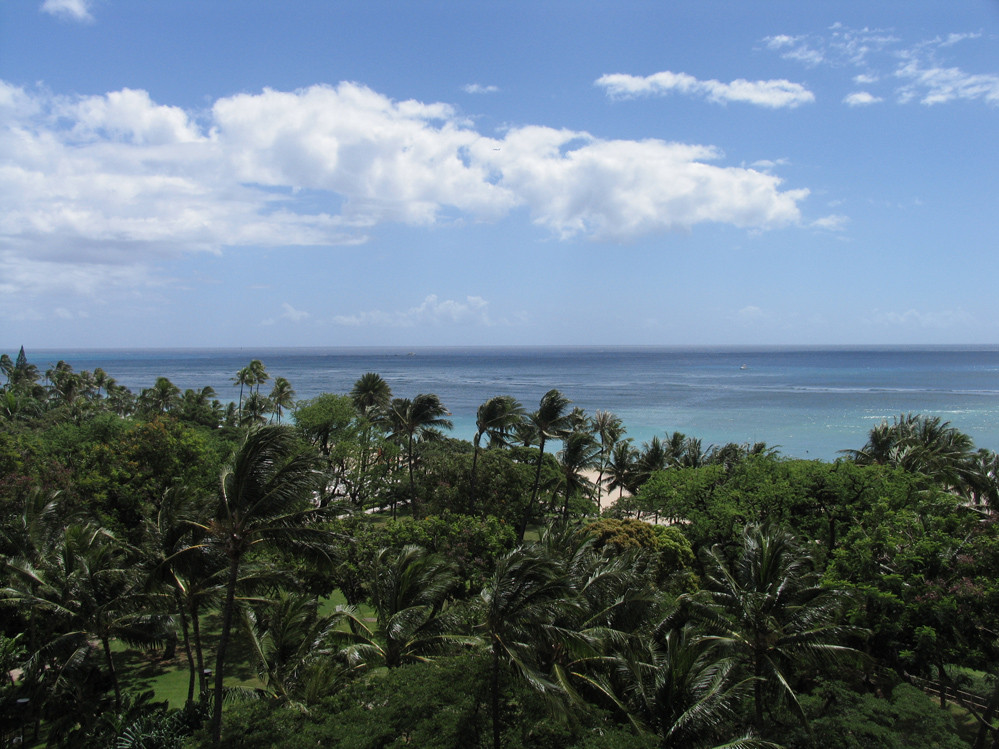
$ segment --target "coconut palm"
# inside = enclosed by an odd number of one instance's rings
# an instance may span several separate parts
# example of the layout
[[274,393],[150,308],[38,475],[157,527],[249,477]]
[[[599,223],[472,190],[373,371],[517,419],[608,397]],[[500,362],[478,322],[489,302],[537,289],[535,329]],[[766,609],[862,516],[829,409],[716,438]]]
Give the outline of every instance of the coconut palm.
[[266,422],[266,414],[270,412],[273,407],[267,397],[262,395],[258,392],[252,392],[245,400],[242,414],[241,423],[251,426],[259,425]]
[[156,641],[163,631],[157,618],[144,612],[142,606],[143,600],[135,586],[137,579],[133,556],[126,547],[106,529],[91,524],[74,524],[65,528],[37,564],[22,556],[7,562],[10,585],[2,591],[5,599],[46,616],[54,637],[40,647],[37,657],[44,661],[48,655],[58,655],[64,664],[74,660],[90,649],[92,640],[101,645],[108,674],[114,691],[116,708],[121,706],[121,689],[111,650],[111,639],[119,639],[134,644],[148,644]]
[[252,380],[252,383],[255,387],[255,392],[259,394],[260,386],[270,379],[265,366],[260,359],[252,359],[248,366]]
[[[405,444],[407,460],[410,490],[410,500],[414,516],[419,518],[419,503],[416,495],[414,470],[415,460],[414,448],[416,441],[430,437],[440,436],[440,429],[452,429],[453,423],[445,418],[449,413],[436,394],[419,394],[414,399],[396,398],[390,403],[389,418],[393,437]],[[394,519],[396,509],[393,501],[392,514]]]
[[144,389],[140,395],[140,400],[150,411],[158,413],[166,413],[180,402],[181,390],[167,378],[162,376],[157,378],[152,388]]
[[233,379],[234,386],[238,385],[240,389],[239,394],[238,413],[242,416],[243,408],[243,398],[244,386],[250,385],[251,389],[255,381],[255,376],[249,365],[237,371],[236,375]]
[[554,624],[573,604],[571,588],[561,562],[540,545],[519,546],[499,559],[492,577],[480,593],[481,619],[478,628],[490,652],[490,693],[494,749],[500,749],[502,731],[500,701],[501,679],[504,673],[514,673],[543,696],[556,699],[565,694],[562,688],[548,676],[545,658],[560,641],[564,633]]
[[355,405],[359,414],[370,418],[374,411],[387,409],[392,399],[392,391],[387,382],[379,375],[373,372],[369,372],[362,375],[354,384],[349,394]]
[[294,405],[295,392],[290,383],[286,378],[280,376],[275,378],[273,387],[268,397],[277,418],[278,423],[281,423],[283,409],[292,409]]
[[476,417],[476,432],[473,439],[474,452],[471,473],[471,495],[474,500],[475,492],[477,460],[479,455],[481,439],[485,434],[490,436],[490,446],[497,445],[506,445],[511,434],[518,424],[523,423],[525,411],[521,403],[511,396],[501,395],[489,399],[479,406]]
[[570,499],[575,496],[582,495],[591,496],[595,485],[587,478],[586,472],[599,465],[600,447],[593,435],[587,432],[573,431],[563,440],[563,448],[556,455],[561,471],[564,494],[563,521],[568,518]]
[[736,662],[724,654],[718,643],[696,635],[688,627],[676,629],[660,625],[651,637],[641,639],[633,648],[622,651],[616,675],[622,698],[619,703],[626,710],[633,725],[641,731],[658,737],[660,747],[683,749],[714,746],[721,742],[726,749],[747,749],[774,745],[746,737],[733,739],[728,735],[738,717],[738,708],[751,681],[735,679]]
[[785,699],[803,721],[803,715],[792,686],[796,669],[856,654],[854,650],[839,644],[847,635],[860,635],[860,630],[839,624],[840,612],[849,595],[844,591],[821,584],[821,573],[812,556],[796,546],[793,537],[784,530],[770,527],[750,526],[744,531],[741,550],[733,566],[726,560],[720,547],[716,546],[704,553],[704,589],[683,599],[692,614],[706,625],[710,634],[707,639],[718,644],[744,667],[753,680],[754,700],[754,726],[761,734],[765,726],[764,709]]
[[370,601],[376,617],[375,630],[371,629],[352,607],[342,607],[338,612],[339,616],[350,623],[350,632],[335,632],[334,639],[343,645],[340,654],[352,667],[377,665],[392,668],[409,663],[425,661],[459,643],[471,643],[473,639],[455,634],[460,624],[447,603],[460,584],[453,563],[414,545],[407,545],[401,549],[383,548],[376,555],[371,565],[367,579]]
[[251,550],[279,546],[284,551],[324,551],[331,537],[316,524],[328,515],[312,504],[311,499],[321,486],[322,478],[316,468],[317,454],[305,448],[290,428],[272,424],[250,431],[222,474],[219,500],[212,521],[198,524],[206,533],[210,541],[226,558],[228,569],[224,598],[221,608],[222,626],[216,654],[215,687],[211,727],[213,737],[218,741],[221,731],[223,683],[227,652],[235,609],[235,595],[241,567]]
[[596,495],[598,515],[601,509],[601,504],[603,481],[614,447],[626,432],[621,419],[612,413],[606,411],[598,410],[591,420],[591,432],[599,438],[600,445],[599,466],[598,476],[596,484]]
[[519,524],[517,533],[519,541],[523,541],[527,525],[535,509],[540,485],[542,464],[544,457],[544,450],[547,440],[561,438],[568,432],[569,424],[567,409],[571,402],[558,389],[552,389],[541,398],[538,410],[530,414],[528,418],[539,444],[539,452],[531,498]]
[[634,473],[639,455],[638,451],[633,445],[632,440],[629,438],[617,443],[613,448],[607,468],[607,486],[608,492],[618,488],[619,498],[623,496],[624,490],[635,491]]

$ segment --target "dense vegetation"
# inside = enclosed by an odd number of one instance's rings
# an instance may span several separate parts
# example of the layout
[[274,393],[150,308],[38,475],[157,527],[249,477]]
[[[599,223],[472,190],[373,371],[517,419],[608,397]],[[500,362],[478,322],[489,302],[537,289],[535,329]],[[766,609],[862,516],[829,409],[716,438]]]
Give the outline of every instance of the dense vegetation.
[[[21,353],[2,357],[0,399],[0,660],[0,741],[71,747],[395,747],[742,747],[999,747],[999,549],[997,457],[939,418],[903,414],[871,430],[869,442],[832,463],[789,459],[763,444],[710,446],[676,432],[636,447],[612,413],[587,414],[554,389],[532,410],[503,394],[481,404],[473,441],[450,440],[447,408],[435,394],[398,397],[377,373],[362,374],[351,391],[297,402],[291,384],[255,360],[234,375],[233,403],[209,389],[181,391],[163,377],[136,396],[102,371],[77,372],[62,362],[43,374]],[[175,677],[181,695],[165,695],[165,679]]]

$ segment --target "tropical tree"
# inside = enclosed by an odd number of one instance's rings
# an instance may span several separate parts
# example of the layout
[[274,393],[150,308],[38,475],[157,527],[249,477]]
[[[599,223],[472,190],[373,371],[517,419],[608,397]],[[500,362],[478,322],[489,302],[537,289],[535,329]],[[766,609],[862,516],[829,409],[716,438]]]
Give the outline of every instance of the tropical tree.
[[541,472],[546,442],[550,439],[557,439],[565,436],[569,428],[569,422],[567,409],[571,402],[557,389],[552,389],[542,396],[538,410],[530,414],[528,418],[539,444],[539,450],[530,502],[527,507],[518,527],[518,540],[523,541],[527,525],[533,512],[535,511],[541,478]]
[[181,390],[167,378],[162,376],[157,378],[153,387],[144,390],[139,394],[140,401],[149,411],[157,413],[165,413],[170,410],[180,402]]
[[478,627],[490,653],[490,699],[494,749],[500,749],[502,732],[501,679],[504,673],[514,673],[543,696],[557,701],[564,693],[560,686],[548,676],[544,657],[565,635],[556,625],[556,621],[573,605],[571,588],[562,564],[541,545],[519,546],[499,559],[493,575],[480,594],[481,618]]
[[737,661],[725,655],[718,642],[696,635],[691,627],[674,628],[662,623],[654,632],[617,656],[619,665],[615,673],[622,699],[620,700],[634,726],[641,731],[656,735],[662,748],[693,749],[721,744],[728,749],[744,749],[775,746],[746,736],[733,739],[731,733],[736,730],[739,707],[752,680],[736,678]]
[[590,431],[599,438],[600,448],[598,477],[596,483],[596,496],[598,513],[600,513],[604,474],[607,470],[614,449],[625,432],[622,420],[612,413],[606,411],[598,410],[591,419]]
[[258,392],[253,392],[245,400],[242,414],[241,423],[253,426],[262,424],[266,422],[266,414],[271,411],[272,406],[269,400]]
[[243,411],[243,399],[244,387],[248,386],[252,387],[255,382],[255,375],[250,367],[246,366],[237,371],[236,375],[233,379],[234,386],[238,385],[240,389],[239,393],[238,412],[241,418]]
[[600,446],[589,432],[573,431],[563,440],[563,448],[556,454],[561,470],[564,494],[563,521],[568,518],[571,497],[582,496],[591,496],[596,485],[587,477],[586,472],[599,465]]
[[608,491],[618,490],[620,500],[625,489],[633,491],[635,487],[634,474],[639,452],[632,444],[632,440],[630,438],[617,442],[612,451],[606,470],[607,474],[606,478]]
[[376,626],[373,631],[352,607],[342,607],[337,614],[350,623],[350,631],[335,633],[334,639],[344,644],[339,654],[353,667],[378,665],[393,668],[404,664],[425,661],[459,643],[471,643],[472,639],[456,635],[460,623],[447,603],[458,587],[459,580],[453,563],[416,545],[407,545],[401,549],[383,548],[376,554],[369,568],[366,585],[376,618]]
[[[419,503],[416,493],[414,473],[415,457],[414,446],[417,441],[431,437],[440,437],[440,429],[452,429],[453,423],[445,418],[449,413],[436,394],[419,394],[414,399],[396,398],[391,402],[389,416],[393,437],[404,442],[407,459],[410,493],[410,500],[414,517],[419,518]],[[394,500],[391,513],[394,519],[396,512]]]
[[354,384],[349,394],[359,414],[370,419],[375,411],[387,409],[392,399],[392,391],[387,382],[379,375],[373,372],[369,372],[362,375]]
[[501,395],[489,399],[478,407],[476,419],[476,432],[473,439],[474,451],[471,472],[471,494],[473,501],[475,496],[476,472],[481,440],[484,435],[490,435],[490,446],[497,445],[505,445],[516,426],[523,421],[525,412],[521,403],[511,396]]
[[282,418],[283,409],[290,409],[294,407],[295,392],[290,383],[286,378],[280,376],[275,378],[273,387],[268,397],[279,424]]
[[855,628],[840,624],[842,609],[849,595],[846,591],[822,585],[820,572],[811,554],[798,547],[789,533],[779,528],[753,525],[746,528],[738,557],[733,565],[728,562],[718,545],[704,552],[702,560],[705,568],[704,589],[683,598],[690,612],[709,629],[707,640],[718,644],[742,665],[753,680],[754,727],[761,735],[765,728],[765,710],[786,700],[803,721],[804,719],[794,688],[795,673],[805,667],[829,663],[857,652],[841,644],[846,637],[862,634]]
[[216,654],[215,687],[211,726],[212,736],[218,741],[221,730],[224,673],[235,608],[235,596],[241,566],[253,550],[271,547],[287,552],[325,552],[331,535],[317,524],[328,515],[312,504],[312,499],[324,480],[316,468],[316,453],[300,442],[293,431],[280,425],[270,425],[250,431],[221,476],[221,490],[214,516],[209,522],[198,524],[205,532],[209,542],[218,548],[227,560],[228,574],[221,608],[222,626]]

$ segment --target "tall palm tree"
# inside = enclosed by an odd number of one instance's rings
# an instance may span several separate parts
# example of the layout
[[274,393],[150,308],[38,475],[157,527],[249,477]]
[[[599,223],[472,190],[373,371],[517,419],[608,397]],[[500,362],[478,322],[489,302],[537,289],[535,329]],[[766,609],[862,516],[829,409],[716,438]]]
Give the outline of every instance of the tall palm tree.
[[[453,423],[445,418],[449,413],[436,394],[419,394],[414,399],[396,398],[391,402],[389,416],[393,437],[405,442],[410,488],[410,500],[414,517],[419,518],[419,502],[416,495],[414,470],[415,460],[414,448],[416,441],[432,436],[440,436],[440,429],[452,429]],[[393,501],[392,515],[394,519],[396,509]]]
[[570,499],[580,494],[591,495],[594,485],[584,473],[599,465],[600,447],[593,435],[587,432],[573,431],[563,440],[563,449],[556,454],[561,469],[564,493],[563,520],[568,518]]
[[293,431],[279,424],[251,430],[221,475],[221,490],[214,516],[208,523],[199,524],[214,545],[224,554],[228,564],[228,573],[222,607],[222,627],[216,654],[215,687],[211,726],[212,735],[217,743],[221,733],[224,670],[235,609],[235,594],[241,566],[251,550],[279,546],[284,551],[317,551],[322,553],[331,536],[316,524],[328,514],[311,503],[312,497],[321,488],[322,477],[316,468],[317,455],[312,450],[304,449]]
[[481,619],[478,628],[490,651],[490,695],[494,749],[501,749],[502,717],[500,706],[501,678],[504,672],[513,672],[544,696],[557,699],[564,691],[548,676],[543,659],[562,638],[563,633],[556,625],[557,619],[573,604],[572,591],[562,564],[539,545],[517,547],[499,559],[492,577],[480,593]]
[[857,654],[854,650],[838,643],[848,635],[861,635],[860,630],[839,624],[839,616],[849,593],[822,584],[820,571],[811,554],[797,547],[792,536],[781,528],[750,526],[744,531],[741,550],[734,565],[730,565],[718,545],[705,552],[703,558],[706,571],[703,590],[683,598],[692,614],[708,627],[710,634],[707,639],[720,645],[742,664],[754,681],[754,726],[761,735],[765,727],[764,708],[775,701],[786,700],[804,722],[804,717],[792,686],[795,669]]
[[294,406],[295,392],[290,383],[286,378],[278,376],[274,380],[274,385],[268,397],[277,418],[278,423],[281,423],[283,409],[292,409]]
[[259,425],[266,422],[266,415],[272,408],[270,401],[258,392],[253,392],[246,398],[242,414],[241,423],[251,426]]
[[180,402],[181,390],[166,377],[161,376],[156,379],[154,386],[144,390],[140,395],[140,399],[150,411],[158,413],[166,413]]
[[639,452],[633,445],[632,440],[629,438],[618,442],[614,447],[607,468],[607,485],[608,491],[619,490],[619,498],[623,496],[624,490],[635,491],[634,478]]
[[558,389],[553,389],[544,394],[540,401],[538,410],[529,415],[528,419],[532,426],[539,443],[539,452],[531,498],[519,524],[517,535],[522,542],[531,516],[535,510],[540,483],[544,450],[547,440],[561,438],[568,432],[569,420],[567,410],[571,402]]
[[265,366],[260,359],[252,359],[248,366],[252,379],[252,383],[255,387],[255,392],[259,394],[260,386],[270,379]]
[[249,365],[237,371],[236,375],[233,379],[234,386],[238,385],[240,389],[239,393],[238,412],[240,415],[240,422],[243,411],[243,398],[244,386],[250,385],[251,389],[255,381],[255,376]]
[[474,501],[475,492],[477,460],[479,455],[481,438],[488,434],[490,438],[490,445],[506,444],[511,433],[519,423],[523,422],[525,411],[521,403],[512,396],[506,395],[500,395],[489,399],[479,406],[476,417],[476,432],[473,439],[474,452],[471,473],[471,495]]
[[598,476],[596,484],[596,496],[598,515],[601,509],[601,503],[603,483],[603,479],[614,448],[625,433],[625,429],[620,418],[610,412],[598,410],[591,419],[591,432],[599,438],[600,447]]

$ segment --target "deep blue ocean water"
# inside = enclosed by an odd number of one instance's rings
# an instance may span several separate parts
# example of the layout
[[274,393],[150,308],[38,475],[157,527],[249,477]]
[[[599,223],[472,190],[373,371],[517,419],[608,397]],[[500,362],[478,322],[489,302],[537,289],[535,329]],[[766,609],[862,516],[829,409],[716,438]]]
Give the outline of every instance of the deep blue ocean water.
[[832,460],[841,449],[861,448],[871,427],[898,414],[911,412],[939,416],[971,436],[979,447],[999,450],[999,347],[966,347],[824,348],[545,348],[268,349],[27,350],[28,359],[44,371],[61,358],[78,370],[100,368],[136,393],[164,375],[182,389],[213,386],[222,400],[239,398],[231,378],[253,358],[262,360],[271,376],[287,377],[301,400],[325,392],[346,393],[364,372],[377,372],[389,383],[395,397],[411,397],[419,393],[436,393],[453,414],[455,438],[472,439],[477,406],[494,395],[511,394],[532,411],[545,391],[555,387],[588,412],[607,410],[619,415],[636,445],[677,430],[711,444],[764,441],[789,456]]

